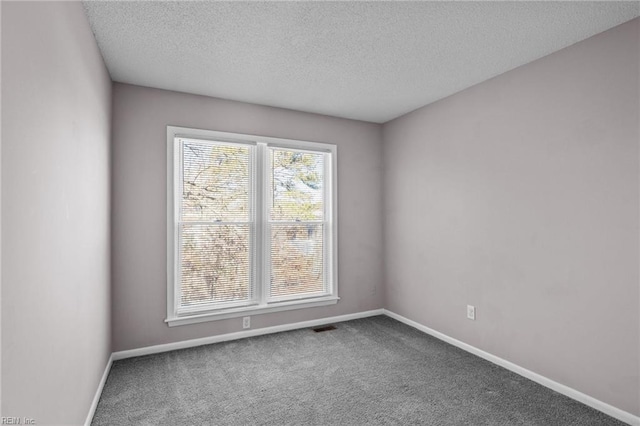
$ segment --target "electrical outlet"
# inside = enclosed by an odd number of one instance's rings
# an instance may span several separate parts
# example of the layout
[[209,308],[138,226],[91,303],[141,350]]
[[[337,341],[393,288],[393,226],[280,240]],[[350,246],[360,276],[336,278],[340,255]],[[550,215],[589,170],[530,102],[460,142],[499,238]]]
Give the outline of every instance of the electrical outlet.
[[244,329],[250,328],[250,317],[243,317],[243,321],[242,326],[243,324],[243,329]]
[[471,305],[467,305],[467,318],[471,320],[475,320],[475,307]]

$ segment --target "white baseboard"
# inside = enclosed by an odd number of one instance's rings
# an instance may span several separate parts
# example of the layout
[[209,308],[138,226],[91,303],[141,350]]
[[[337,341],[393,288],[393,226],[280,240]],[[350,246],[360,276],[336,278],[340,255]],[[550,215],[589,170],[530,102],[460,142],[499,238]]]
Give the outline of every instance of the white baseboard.
[[437,331],[388,310],[384,309],[384,314],[403,323],[441,340],[500,366],[562,394],[626,423],[635,426],[640,426],[640,417],[615,407],[567,386],[554,381],[537,373],[533,372],[515,364],[470,345]]
[[95,394],[87,416],[84,425],[86,426],[90,426],[92,421],[100,398],[105,384],[111,368],[113,361],[113,353],[109,357],[109,358]]
[[250,337],[275,333],[316,326],[374,316],[383,314],[383,309],[377,309],[363,312],[300,322],[275,326],[247,330],[208,337],[177,342],[151,346],[135,349],[116,352],[112,354],[113,361],[134,357],[147,355],[215,343],[240,339]]

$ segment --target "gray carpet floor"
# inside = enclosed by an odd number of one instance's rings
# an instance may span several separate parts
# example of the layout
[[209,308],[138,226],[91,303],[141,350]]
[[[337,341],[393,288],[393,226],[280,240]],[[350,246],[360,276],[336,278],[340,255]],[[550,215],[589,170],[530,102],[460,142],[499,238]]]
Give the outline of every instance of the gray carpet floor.
[[304,329],[117,361],[113,365],[94,417],[92,425],[421,425],[624,425],[613,418],[495,365],[387,317],[380,316],[335,324],[338,329],[319,333]]

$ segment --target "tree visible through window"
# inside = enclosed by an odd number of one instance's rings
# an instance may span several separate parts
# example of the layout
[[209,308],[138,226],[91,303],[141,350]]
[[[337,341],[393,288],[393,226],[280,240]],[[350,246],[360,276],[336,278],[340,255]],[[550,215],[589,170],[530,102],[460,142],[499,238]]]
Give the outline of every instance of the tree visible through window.
[[250,262],[251,227],[250,212],[250,147],[234,146],[193,141],[182,141],[182,168],[183,172],[180,240],[181,306],[248,300],[251,295]]
[[324,291],[323,276],[323,223],[324,211],[323,192],[324,154],[278,149],[270,149],[270,155],[272,176],[270,193],[272,197],[271,214],[271,262],[272,270],[270,296],[285,296],[293,294],[315,293]]
[[332,203],[332,160],[335,150],[320,144],[272,144],[258,141],[216,141],[202,138],[174,136],[172,143],[174,192],[170,211],[174,214],[172,235],[174,269],[171,277],[174,299],[168,317],[248,306],[255,308],[275,306],[279,303],[335,296],[332,248],[334,227]]

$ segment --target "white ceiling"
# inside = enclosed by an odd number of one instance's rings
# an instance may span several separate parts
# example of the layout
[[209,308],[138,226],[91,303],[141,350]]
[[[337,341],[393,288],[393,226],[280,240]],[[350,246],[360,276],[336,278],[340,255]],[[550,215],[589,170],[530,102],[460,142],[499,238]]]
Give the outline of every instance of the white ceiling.
[[640,3],[634,2],[193,2],[142,2],[84,1],[86,12],[112,78],[115,81],[381,123],[582,40],[640,15]]

